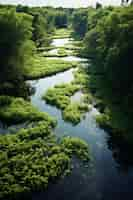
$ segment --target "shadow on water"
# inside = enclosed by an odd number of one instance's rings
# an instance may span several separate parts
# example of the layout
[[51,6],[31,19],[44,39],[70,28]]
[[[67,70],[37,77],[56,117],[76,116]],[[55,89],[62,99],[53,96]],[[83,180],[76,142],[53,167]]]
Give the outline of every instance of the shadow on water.
[[[31,96],[31,100],[32,104],[36,106],[39,110],[44,111],[57,118],[58,124],[55,130],[56,137],[70,136],[79,137],[85,140],[90,145],[91,149],[92,159],[88,165],[85,164],[76,159],[73,160],[73,167],[72,172],[70,175],[60,179],[58,182],[49,185],[48,189],[44,192],[37,193],[33,193],[32,198],[34,200],[45,200],[43,199],[52,200],[89,200],[116,200],[120,199],[123,200],[128,199],[126,200],[132,199],[133,191],[133,163],[131,162],[131,158],[127,152],[126,146],[119,144],[116,140],[112,135],[97,126],[95,119],[95,115],[99,113],[96,108],[92,107],[92,111],[88,112],[78,125],[74,126],[72,124],[65,122],[62,118],[61,111],[55,107],[47,104],[41,98],[44,93],[50,88],[57,84],[63,83],[70,83],[73,79],[73,70],[77,69],[70,69],[70,70],[60,73],[50,77],[40,79],[36,81],[27,81],[31,86],[35,88],[35,93]],[[62,45],[63,40],[54,41],[54,46],[64,45],[70,40],[66,39]],[[73,96],[71,100],[77,100],[77,102],[82,95],[80,91]]]
[[[81,164],[79,160],[74,160],[73,165],[73,169],[71,175],[65,177],[54,184],[51,184],[45,192],[38,193],[34,193],[32,197],[35,200],[41,200],[45,199],[49,200],[53,199],[58,200],[89,200],[87,199],[96,200],[115,200],[122,199],[120,200],[130,199],[131,195],[133,195],[133,163],[130,161],[133,160],[126,151],[127,150],[126,146],[118,144],[115,138],[113,138],[111,134],[98,127],[95,120],[95,115],[99,113],[93,106],[91,111],[86,114],[85,118],[83,118],[79,124],[75,126],[69,123],[65,122],[62,118],[61,111],[55,107],[49,105],[42,101],[41,96],[45,93],[47,89],[63,82],[67,83],[73,81],[73,69],[62,73],[54,75],[53,77],[46,78],[38,80],[38,82],[29,82],[34,86],[36,90],[35,94],[31,98],[31,102],[36,106],[42,111],[46,111],[51,115],[56,117],[58,121],[58,124],[55,130],[56,137],[70,136],[79,137],[85,140],[90,146],[93,159],[86,168],[84,164]],[[56,47],[66,45],[69,40],[67,39],[56,39],[53,43]],[[79,101],[79,98],[81,98],[82,94],[81,92],[77,92],[71,99],[73,101]],[[83,61],[81,57],[76,61]],[[70,60],[70,57],[65,59]],[[81,64],[85,66],[87,64]]]
[[[33,95],[35,92],[34,87],[30,87],[32,86],[27,82],[21,81],[17,82],[17,80],[12,83],[9,83],[7,82],[1,85],[0,90],[0,95],[4,95],[8,94],[10,96],[22,97],[23,98],[30,101],[30,95]],[[26,128],[28,126],[28,122],[17,124],[10,125],[5,123],[1,121],[1,118],[0,120],[0,134],[13,133],[14,133],[20,129],[22,128]]]

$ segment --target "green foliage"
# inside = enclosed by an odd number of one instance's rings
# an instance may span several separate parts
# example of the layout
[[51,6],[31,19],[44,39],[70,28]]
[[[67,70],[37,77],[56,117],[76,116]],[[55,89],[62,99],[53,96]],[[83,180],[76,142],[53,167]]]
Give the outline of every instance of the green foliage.
[[132,21],[133,15],[133,10],[132,5],[128,7],[114,8],[108,7],[110,8],[98,9],[91,17],[92,21],[89,22],[89,29],[84,42],[86,54],[89,57],[93,58],[93,66],[91,69],[91,87],[95,86],[95,90],[100,98],[103,100],[104,104],[106,104],[110,111],[110,120],[113,128],[115,128],[124,132],[132,132],[133,127],[132,122],[132,103],[133,99],[132,90],[133,79],[132,74],[133,70],[132,69],[133,61],[132,57],[133,45],[132,37],[133,39],[133,25]]
[[62,72],[69,69],[77,66],[77,63],[75,62],[64,61],[59,59],[46,59],[45,57],[39,56],[34,56],[30,61],[31,65],[28,64],[28,62],[26,66],[25,64],[25,79],[35,79],[48,76],[53,75],[59,72]]
[[87,143],[79,138],[75,138],[71,137],[67,136],[69,137],[65,137],[62,139],[61,146],[62,144],[64,148],[66,153],[69,155],[75,154],[76,156],[77,154],[77,157],[85,161],[89,160],[90,158],[90,153],[89,148]]
[[40,112],[34,107],[29,103],[31,102],[26,101],[21,98],[18,98],[6,96],[0,96],[0,117],[1,121],[2,121],[9,124],[25,122],[26,121],[30,122],[37,121],[45,120],[54,127],[56,123],[50,116],[45,113]]
[[40,46],[47,46],[50,42],[50,36],[49,38],[47,27],[48,29],[47,25],[48,21],[47,23],[46,18],[44,18],[44,17],[41,13],[37,13],[37,15],[35,12],[32,25],[33,27],[33,35],[32,37],[33,39],[36,43],[37,47]]
[[63,119],[66,121],[73,123],[75,125],[79,123],[81,119],[81,118],[89,109],[88,104],[74,103],[69,104],[64,110],[63,113]]
[[43,100],[44,98],[46,102],[52,105],[56,105],[58,108],[63,109],[67,107],[70,103],[70,98],[75,92],[79,90],[79,86],[75,85],[70,83],[71,84],[64,84],[55,86],[54,88],[48,89],[46,93],[43,97]]
[[0,184],[0,199],[22,199],[24,194],[26,197],[29,196],[32,191],[41,191],[46,189],[50,182],[55,180],[70,171],[70,163],[72,155],[74,154],[84,161],[88,161],[90,157],[90,154],[88,149],[88,145],[80,139],[76,138],[64,138],[59,145],[51,132],[51,128],[49,126],[46,121],[39,122],[35,127],[26,129],[22,129],[18,132],[16,134],[0,136],[0,175],[1,179]]
[[1,56],[0,65],[0,72],[1,70],[0,77],[0,84],[4,82],[10,81],[12,82],[17,79],[18,80],[22,78],[23,71],[23,67],[26,61],[26,59],[30,57],[32,48],[33,48],[33,44],[30,39],[31,39],[32,33],[32,17],[28,15],[24,14],[17,14],[14,9],[8,9],[10,10],[2,9],[0,11],[0,58]]
[[67,38],[69,38],[71,34],[72,30],[67,28],[68,29],[64,28],[59,28],[61,29],[56,29],[54,33],[54,36],[51,37],[54,39]]
[[65,49],[61,48],[59,49],[58,50],[58,54],[60,57],[64,57],[68,55],[67,51]]
[[58,148],[59,152],[55,153],[53,150],[57,145],[52,135],[51,135],[49,127],[44,123],[40,123],[37,127],[26,130],[22,130],[15,135],[11,135],[1,136],[0,139],[1,146],[0,151],[0,156],[1,164],[0,162],[1,167],[0,172],[1,179],[0,184],[0,197],[4,199],[5,198],[10,198],[14,197],[21,198],[20,194],[27,193],[34,191],[38,191],[46,188],[50,180],[54,180],[55,178],[59,177],[64,174],[65,170],[69,168],[70,160],[68,156],[64,153],[62,151],[61,147]]
[[[93,98],[91,94],[89,93],[88,95],[89,81],[89,77],[87,73],[86,72],[88,71],[80,66],[74,73],[74,81],[73,81],[69,84],[64,84],[58,85],[53,88],[47,90],[47,91],[42,98],[46,101],[46,103],[57,106],[59,108],[64,112],[62,112],[63,118],[64,120],[70,122],[75,125],[79,123],[84,115],[89,109],[89,108],[88,104],[92,104],[93,100]],[[80,103],[73,102],[72,104],[71,99],[71,98],[75,93],[76,92],[80,90],[82,90],[83,94],[83,96],[80,100]]]
[[61,57],[65,57],[70,55],[70,53],[69,52],[64,49],[66,48],[61,47],[59,48],[58,48],[56,53],[53,53],[45,51],[41,54],[45,57],[57,57],[57,58]]
[[73,13],[72,22],[72,27],[74,31],[74,35],[80,37],[78,38],[83,38],[87,30],[88,22],[88,10],[86,9],[78,9]]
[[108,115],[104,113],[105,114],[100,114],[96,116],[96,121],[101,128],[106,128],[104,129],[108,128],[111,128],[110,119],[109,115]]
[[79,84],[81,87],[81,89],[85,90],[89,88],[89,73],[87,69],[83,68],[81,66],[77,69],[79,70],[74,71],[74,81],[72,81],[76,84]]
[[67,17],[66,13],[62,10],[61,12],[61,10],[57,10],[55,13],[55,26],[58,28],[62,28],[67,27]]

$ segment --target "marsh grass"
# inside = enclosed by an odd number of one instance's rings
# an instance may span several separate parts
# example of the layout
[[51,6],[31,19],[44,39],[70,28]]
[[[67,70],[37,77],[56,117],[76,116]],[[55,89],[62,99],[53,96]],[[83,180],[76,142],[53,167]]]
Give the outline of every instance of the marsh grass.
[[35,57],[31,59],[33,60],[29,62],[32,63],[29,65],[28,63],[25,67],[25,78],[26,80],[35,79],[43,77],[45,77],[56,74],[57,73],[62,72],[71,68],[73,68],[77,66],[78,65],[77,62],[73,62],[65,61],[58,59],[46,59],[45,57],[39,56],[35,56]]
[[81,66],[77,69],[79,70],[74,71],[74,83],[76,84],[80,84],[83,90],[84,89],[85,91],[85,89],[89,89],[89,84],[90,78],[89,80],[88,70],[86,68],[82,68]]
[[85,104],[81,103],[83,104],[77,103],[72,103],[70,104],[64,109],[63,114],[63,119],[66,121],[70,122],[75,125],[77,125],[81,120],[84,115],[89,109],[89,108],[88,104]]
[[75,125],[79,123],[84,115],[89,109],[88,103],[89,105],[91,101],[91,97],[88,96],[90,95],[83,95],[83,101],[82,101],[79,103],[75,102],[71,102],[71,98],[75,93],[76,92],[80,90],[80,85],[79,85],[71,83],[70,84],[66,84],[58,85],[53,88],[47,90],[47,91],[42,98],[49,104],[54,105],[58,108],[62,110],[63,119],[66,121],[70,122]]
[[66,153],[69,155],[76,154],[78,158],[79,158],[85,161],[90,160],[90,152],[89,145],[84,141],[79,138],[75,137],[73,137],[67,136],[69,137],[65,137],[62,139],[61,146],[62,144],[64,148]]
[[101,128],[108,129],[112,129],[110,121],[110,119],[109,115],[108,115],[104,113],[98,115],[97,114],[95,118],[97,123]]
[[35,107],[30,104],[30,102],[26,101],[22,98],[18,98],[6,96],[0,96],[0,118],[2,122],[9,124],[14,124],[21,123],[27,121],[31,122],[36,121],[44,120],[46,121],[54,127],[56,123],[54,119],[47,114],[45,113],[39,112]]
[[71,29],[67,29],[64,28],[60,29],[56,29],[52,38],[52,39],[56,39],[67,38],[71,37],[72,30]]
[[69,84],[65,84],[57,85],[53,88],[47,90],[47,91],[42,98],[47,102],[45,103],[48,103],[52,105],[54,105],[63,110],[64,109],[69,105],[71,101],[70,98],[75,92],[79,90],[79,86],[77,85],[71,84],[71,83]]
[[62,47],[58,48],[57,49],[57,53],[52,53],[44,51],[42,54],[44,57],[58,57],[56,58],[61,57],[65,57],[70,55],[70,51],[68,54],[68,51],[67,51]]
[[62,176],[67,175],[68,171],[70,174],[71,164],[71,159],[73,154],[84,161],[88,161],[90,157],[90,153],[88,145],[80,139],[76,138],[64,138],[58,143],[51,131],[51,128],[46,121],[41,121],[36,124],[36,126],[28,129],[22,129],[15,134],[0,135],[0,178],[0,199],[23,199],[25,195],[25,197],[30,197],[31,192],[36,191],[40,191],[45,190],[51,181],[56,181]]

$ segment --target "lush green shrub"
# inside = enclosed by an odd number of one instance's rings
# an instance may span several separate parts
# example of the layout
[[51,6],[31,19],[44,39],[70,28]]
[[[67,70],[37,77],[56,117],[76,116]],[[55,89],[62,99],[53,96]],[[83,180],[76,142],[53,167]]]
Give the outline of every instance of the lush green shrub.
[[56,29],[54,33],[54,36],[51,37],[54,39],[67,38],[69,38],[71,34],[72,30],[67,28],[68,29],[64,28],[59,28],[61,29]]
[[54,121],[48,114],[40,112],[34,107],[29,103],[31,102],[26,101],[21,98],[18,98],[6,96],[0,96],[0,118],[3,122],[12,124],[15,123],[20,123],[26,121],[32,122],[33,121],[37,121],[44,120],[48,121],[51,125],[55,126],[55,122]]
[[55,13],[55,26],[58,28],[62,28],[67,27],[67,17],[66,13],[62,10],[57,10]]
[[111,128],[110,118],[109,115],[105,114],[100,114],[96,116],[96,121],[101,128]]
[[78,70],[74,71],[74,83],[77,84],[81,85],[81,87],[83,90],[87,88],[88,90],[89,86],[89,75],[88,70],[81,67],[79,67]]
[[133,79],[132,75],[133,69],[132,71],[133,61],[132,57],[133,45],[133,25],[132,21],[133,15],[133,9],[132,5],[127,7],[123,7],[115,8],[110,7],[96,10],[93,16],[89,22],[89,29],[84,42],[85,47],[88,57],[93,57],[92,61],[91,74],[91,82],[90,84],[92,88],[103,102],[107,106],[110,111],[109,115],[111,124],[113,128],[121,131],[127,133],[132,133],[133,125],[132,120],[133,116],[132,107],[133,98],[132,91]]
[[65,57],[71,54],[65,50],[65,49],[61,47],[57,49],[57,53],[50,53],[46,51],[45,51],[41,54],[45,57],[58,57],[56,58],[61,57]]
[[84,141],[79,138],[74,137],[76,138],[70,137],[69,136],[64,138],[63,137],[61,144],[64,148],[66,153],[71,156],[74,154],[79,158],[85,161],[89,160],[90,158],[90,153],[88,144]]
[[59,59],[53,59],[51,60],[41,56],[36,56],[30,60],[30,63],[26,65],[25,66],[25,79],[35,79],[52,75],[56,74],[56,73],[64,71],[77,66],[77,63],[75,62],[64,61]]
[[25,129],[21,129],[20,131],[15,134],[0,135],[0,178],[1,176],[0,185],[0,199],[23,199],[23,193],[26,197],[29,196],[32,191],[41,191],[46,189],[50,182],[64,175],[70,171],[71,163],[70,163],[72,155],[76,155],[81,159],[87,161],[90,157],[89,151],[88,149],[88,145],[80,139],[76,138],[64,138],[59,145],[54,136],[51,132],[51,129],[46,121],[38,122],[35,127]]
[[0,9],[0,58],[1,56],[0,65],[0,72],[1,70],[0,77],[0,84],[7,81],[14,82],[15,79],[20,80],[23,78],[24,66],[24,65],[31,55],[33,47],[34,47],[33,43],[31,42],[32,30],[32,16],[22,13],[20,14],[16,13],[14,9],[7,9],[9,10],[2,8],[4,9]]
[[80,38],[83,38],[87,30],[88,24],[88,10],[86,9],[77,9],[77,11],[76,9],[74,13],[73,11],[72,22],[72,27],[74,31],[74,36],[76,36]]
[[74,84],[69,83],[71,84],[66,84],[58,85],[53,88],[49,89],[48,90],[44,96],[43,95],[43,99],[45,99],[47,103],[52,104],[50,105],[54,105],[61,109],[63,109],[71,103],[70,98],[75,92],[79,90],[79,86]]
[[81,118],[83,115],[84,114],[89,110],[88,104],[73,103],[69,104],[64,110],[63,113],[63,118],[64,120],[72,123],[76,125],[77,124],[80,122]]

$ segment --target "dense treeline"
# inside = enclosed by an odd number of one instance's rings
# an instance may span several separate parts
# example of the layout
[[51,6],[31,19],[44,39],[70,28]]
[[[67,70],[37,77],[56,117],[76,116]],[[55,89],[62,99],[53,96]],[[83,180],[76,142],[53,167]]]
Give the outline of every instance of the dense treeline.
[[86,32],[87,32],[88,22],[88,9],[78,9],[74,11],[72,17],[72,26],[74,30],[75,35],[74,33],[74,35],[79,36],[77,37],[82,38],[84,37]]
[[[78,36],[78,38],[83,39],[84,51],[83,49],[84,56],[92,59],[92,77],[91,75],[92,82],[91,86],[96,95],[102,99],[107,108],[106,111],[110,117],[111,123],[115,129],[117,128],[123,131],[127,131],[131,132],[132,128],[132,103],[133,96],[132,93],[132,56],[131,54],[133,45],[132,42],[132,31],[133,25],[132,20],[133,16],[132,12],[133,10],[132,6],[115,8],[113,7],[102,8],[102,6],[98,4],[94,10],[94,8],[76,9],[69,9],[46,7],[38,8],[40,7],[30,8],[26,6],[0,6],[0,25],[1,29],[0,34],[0,52],[1,58],[0,65],[1,69],[0,78],[0,93],[5,94],[13,90],[14,86],[19,82],[23,80],[24,66],[27,61],[33,53],[36,47],[45,46],[49,45],[51,40],[51,35],[55,28],[60,28],[72,25],[74,35]],[[16,95],[20,96],[17,92]],[[22,84],[20,84],[22,88]]]
[[49,45],[51,41],[51,36],[55,28],[67,27],[67,21],[69,9],[54,8],[48,7],[43,8],[37,7],[32,8],[25,6],[20,5],[16,6],[1,5],[0,8],[0,58],[1,56],[0,65],[0,94],[5,94],[19,96],[26,96],[30,92],[28,87],[24,82],[24,69],[26,64],[30,66],[30,58],[32,58],[35,53],[36,48],[40,47],[44,47]]
[[11,92],[8,90],[13,90],[14,86],[17,84],[21,84],[23,78],[22,76],[24,68],[25,62],[30,55],[31,55],[33,47],[34,46],[32,40],[31,42],[32,30],[32,16],[24,14],[17,14],[14,9],[1,9],[0,12],[0,58],[1,56],[0,63],[0,93],[4,93]]
[[[133,111],[132,107],[133,103],[133,80],[132,71],[133,61],[132,57],[133,45],[133,9],[132,5],[127,7],[120,7],[116,8],[110,7],[104,8],[98,7],[98,9],[88,9],[88,15],[86,24],[87,30],[83,39],[84,47],[84,55],[89,58],[91,58],[92,65],[90,69],[91,75],[91,82],[90,84],[93,92],[95,92],[95,96],[101,99],[105,107],[104,111],[106,114],[103,119],[99,120],[101,122],[106,121],[106,123],[114,129],[121,132],[128,133],[126,132],[132,133],[133,125],[132,126]],[[84,18],[82,18],[78,11],[77,13],[80,18],[81,22]],[[80,33],[80,29],[78,29],[78,34]],[[87,14],[85,10],[84,15]],[[78,21],[77,25],[80,23]]]
[[[77,66],[77,62],[71,62],[59,60],[47,60],[40,49],[51,49],[50,43],[53,31],[57,32],[56,28],[68,27],[68,15],[71,9],[37,8],[30,8],[26,6],[17,5],[19,6],[0,6],[0,54],[1,58],[0,63],[0,122],[8,128],[8,135],[0,134],[0,199],[25,199],[32,198],[32,192],[42,191],[46,189],[50,183],[67,174],[70,173],[73,155],[87,163],[91,158],[89,148],[87,143],[78,138],[64,137],[59,141],[53,133],[52,133],[57,123],[56,120],[51,117],[46,113],[38,110],[26,99],[17,96],[26,97],[26,92],[29,92],[26,80],[32,78],[44,77]],[[10,129],[10,125],[18,126],[18,128]],[[63,35],[60,33],[64,33],[64,29],[61,29],[61,32],[55,36]],[[70,30],[64,34],[69,37]],[[64,51],[62,50],[60,54]]]
[[[100,98],[102,98],[104,102],[107,106],[109,110],[108,112],[110,117],[111,125],[115,128],[121,131],[127,132],[127,131],[131,133],[133,128],[132,123],[133,112],[132,108],[133,92],[132,94],[133,84],[132,70],[133,62],[132,58],[133,42],[133,21],[132,23],[133,15],[133,7],[128,7],[124,8],[118,8],[109,10],[104,10],[104,15],[99,19],[97,21],[96,27],[90,31],[87,35],[84,43],[90,45],[90,41],[92,42],[90,48],[87,46],[88,52],[91,56],[91,48],[94,55],[95,53],[95,57],[93,62],[95,66],[92,71],[94,75],[92,77],[95,81],[95,85],[98,90],[97,90],[100,94]],[[95,36],[95,41],[93,40]]]

